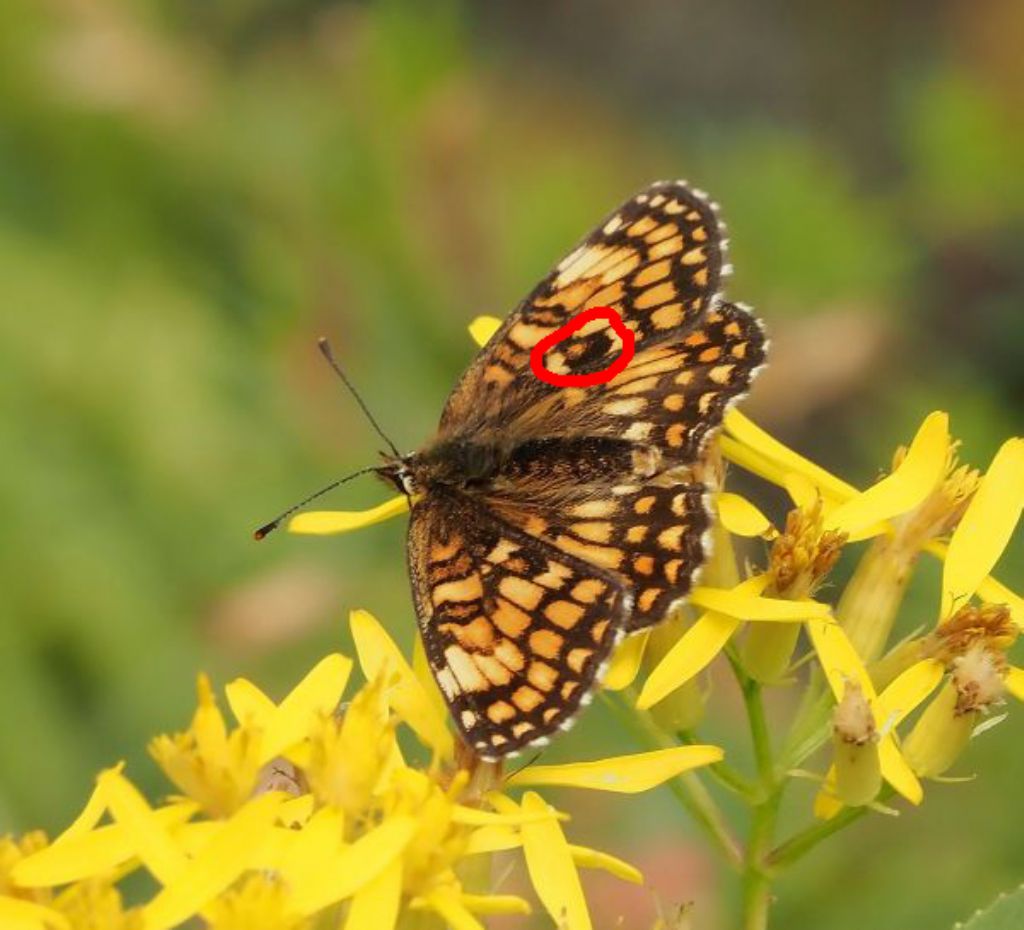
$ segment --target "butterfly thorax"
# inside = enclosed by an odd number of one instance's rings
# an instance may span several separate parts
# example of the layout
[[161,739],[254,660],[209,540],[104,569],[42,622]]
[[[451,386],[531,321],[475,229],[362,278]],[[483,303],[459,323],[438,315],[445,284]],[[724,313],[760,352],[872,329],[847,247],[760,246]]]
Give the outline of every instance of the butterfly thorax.
[[500,492],[515,487],[520,497],[531,486],[543,497],[544,491],[557,494],[560,488],[590,484],[607,485],[611,479],[632,474],[648,477],[657,470],[660,459],[657,450],[614,437],[571,435],[570,436],[514,439],[506,437],[492,441],[474,438],[441,438],[416,453],[397,459],[389,459],[377,473],[404,493],[415,494],[447,489],[468,493]]
[[383,467],[377,470],[380,476],[404,493],[417,494],[441,488],[464,490],[488,485],[498,472],[508,451],[496,443],[456,439],[438,441],[420,451],[400,458],[387,458]]

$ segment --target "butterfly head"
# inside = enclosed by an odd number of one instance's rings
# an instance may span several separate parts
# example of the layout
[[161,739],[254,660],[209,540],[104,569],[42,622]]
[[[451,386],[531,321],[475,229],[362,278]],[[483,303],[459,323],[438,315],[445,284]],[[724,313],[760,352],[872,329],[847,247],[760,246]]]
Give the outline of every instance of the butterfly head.
[[374,468],[374,472],[383,480],[401,493],[411,496],[417,493],[421,487],[421,483],[416,480],[416,454],[410,454],[398,456],[382,453],[384,464]]

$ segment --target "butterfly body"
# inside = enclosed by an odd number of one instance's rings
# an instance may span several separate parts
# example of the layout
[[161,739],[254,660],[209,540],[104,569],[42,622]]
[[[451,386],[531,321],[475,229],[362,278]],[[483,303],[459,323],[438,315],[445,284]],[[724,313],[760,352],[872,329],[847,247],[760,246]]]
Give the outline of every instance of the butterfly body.
[[[414,600],[427,658],[464,739],[484,758],[500,758],[569,725],[591,692],[620,637],[656,623],[688,593],[707,555],[710,512],[704,450],[729,405],[744,393],[765,355],[765,340],[758,321],[743,307],[722,301],[717,290],[723,273],[721,223],[705,197],[680,182],[659,182],[633,198],[608,218],[543,280],[495,333],[448,398],[436,437],[418,453],[386,460],[377,473],[411,498],[411,517],[407,550]],[[584,388],[554,386],[533,375],[529,362],[531,349],[581,311],[594,306],[611,306],[634,335],[635,353],[628,366],[605,382]],[[603,319],[595,319],[546,351],[543,367],[554,373],[577,374],[605,370],[623,349],[621,336]]]

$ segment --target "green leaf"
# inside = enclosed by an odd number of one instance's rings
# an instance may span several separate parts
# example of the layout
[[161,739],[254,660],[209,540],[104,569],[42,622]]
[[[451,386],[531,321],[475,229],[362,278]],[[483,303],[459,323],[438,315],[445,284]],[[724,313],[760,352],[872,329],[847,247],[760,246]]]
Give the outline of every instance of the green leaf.
[[978,911],[966,921],[956,924],[954,930],[1019,930],[1024,924],[1024,885],[1015,890],[1001,895],[986,909]]

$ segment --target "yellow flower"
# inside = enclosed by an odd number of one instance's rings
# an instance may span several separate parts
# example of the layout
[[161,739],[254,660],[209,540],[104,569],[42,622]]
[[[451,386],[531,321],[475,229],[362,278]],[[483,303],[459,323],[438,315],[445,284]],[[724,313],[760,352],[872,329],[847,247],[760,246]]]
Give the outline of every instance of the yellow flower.
[[[799,506],[789,512],[783,532],[777,535],[771,547],[768,572],[771,577],[768,593],[795,600],[812,597],[837,562],[847,537],[845,533],[824,529],[824,516],[822,500],[817,494],[806,506]],[[789,667],[800,629],[798,624],[755,624],[748,628],[741,653],[744,670],[757,681],[771,683],[780,680]]]
[[337,705],[351,669],[351,660],[336,654],[323,659],[280,705],[276,706],[251,683],[240,680],[228,687],[228,698],[240,726],[230,731],[219,709],[207,678],[201,675],[198,681],[198,708],[188,731],[179,734],[159,736],[150,743],[150,753],[180,790],[200,803],[208,813],[218,817],[234,812],[251,795],[263,767],[304,735],[321,714],[331,712]]
[[[250,682],[237,679],[226,690],[238,727],[227,726],[205,676],[200,678],[197,710],[188,732],[156,741],[154,753],[187,798],[153,808],[118,767],[102,773],[81,815],[52,845],[40,835],[0,842],[0,925],[21,930],[166,930],[198,916],[214,930],[308,930],[323,915],[341,916],[345,930],[393,930],[403,911],[430,910],[454,927],[480,928],[479,915],[530,912],[529,903],[520,897],[466,890],[460,877],[465,862],[498,849],[520,849],[538,896],[560,926],[581,930],[591,925],[577,870],[597,867],[632,882],[643,880],[635,868],[608,854],[567,842],[560,822],[567,818],[530,791],[520,803],[502,793],[470,791],[470,774],[452,769],[452,741],[436,699],[371,614],[356,610],[351,620],[366,684],[338,708],[353,663],[341,655],[327,656],[277,705]],[[504,788],[549,784],[628,794],[648,790],[695,767],[722,759],[716,747],[694,746],[561,766],[522,769]],[[116,883],[141,867],[157,882],[157,891],[137,909],[124,910]],[[406,725],[432,749],[433,762],[426,771],[406,765],[394,737],[399,725]],[[259,770],[281,755],[294,767],[294,774],[276,780],[289,791],[260,790]]]
[[920,775],[934,776],[943,774],[965,748],[981,716],[1007,692],[1024,699],[1017,687],[1024,673],[1009,664],[1004,655],[1016,639],[1020,617],[1014,617],[1010,603],[973,605],[971,601],[983,588],[1018,523],[1024,503],[1024,439],[1011,439],[1000,448],[963,514],[946,551],[942,585],[942,618],[934,631],[917,644],[922,659],[913,668],[940,663],[950,675],[949,682],[915,726],[907,741],[907,750]]

